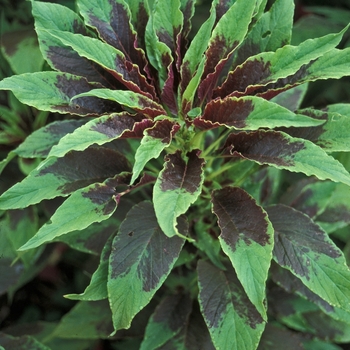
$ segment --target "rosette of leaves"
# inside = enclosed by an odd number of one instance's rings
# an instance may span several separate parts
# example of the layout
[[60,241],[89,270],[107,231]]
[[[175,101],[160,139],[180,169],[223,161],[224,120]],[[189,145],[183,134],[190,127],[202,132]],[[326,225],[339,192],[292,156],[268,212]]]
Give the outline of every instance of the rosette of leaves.
[[[299,298],[330,319],[343,325],[344,335],[350,326],[350,274],[342,252],[327,234],[349,224],[345,216],[335,220],[331,213],[341,207],[346,214],[350,207],[344,198],[350,184],[350,173],[330,154],[349,151],[349,106],[344,104],[328,106],[323,110],[299,108],[309,81],[350,76],[350,49],[337,49],[345,31],[307,40],[296,46],[290,45],[294,9],[292,0],[277,0],[266,10],[266,0],[214,0],[208,18],[189,40],[195,0],[152,1],[128,0],[77,0],[79,14],[59,5],[32,1],[33,13],[41,51],[52,71],[13,76],[0,82],[0,89],[11,90],[20,101],[44,111],[72,114],[82,118],[54,122],[35,132],[10,154],[45,159],[24,180],[7,190],[0,198],[0,210],[24,208],[57,197],[67,197],[48,222],[19,249],[22,253],[54,241],[62,241],[83,251],[91,240],[104,246],[98,267],[84,293],[67,296],[80,301],[55,332],[61,337],[73,337],[74,320],[98,304],[87,302],[108,299],[114,331],[130,327],[134,317],[152,301],[157,305],[148,321],[140,349],[181,348],[253,349],[293,336],[282,324],[292,328],[298,320],[272,312],[277,323],[268,323],[267,302],[271,293],[266,284],[270,272],[269,281]],[[289,173],[299,173],[311,182],[294,183],[297,192],[281,197]],[[95,322],[100,325],[102,317],[111,317],[105,312]],[[309,339],[301,336],[298,344]],[[337,342],[346,339],[338,334]]]

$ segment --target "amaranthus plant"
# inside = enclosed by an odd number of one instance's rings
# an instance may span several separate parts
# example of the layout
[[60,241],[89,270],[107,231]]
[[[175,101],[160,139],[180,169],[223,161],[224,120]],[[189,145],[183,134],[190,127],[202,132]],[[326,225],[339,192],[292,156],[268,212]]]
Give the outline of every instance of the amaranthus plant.
[[[34,132],[0,164],[4,167],[17,156],[43,160],[29,175],[0,196],[0,209],[12,211],[32,206],[40,213],[42,201],[66,196],[50,219],[34,233],[17,237],[18,259],[36,258],[46,243],[61,241],[76,249],[100,255],[100,263],[84,293],[65,295],[79,302],[52,333],[61,338],[117,338],[147,307],[151,314],[140,340],[141,349],[279,349],[288,344],[294,349],[311,348],[326,338],[333,342],[348,342],[350,338],[350,273],[342,251],[328,235],[349,225],[349,195],[350,175],[346,169],[350,147],[350,104],[336,104],[317,109],[301,105],[308,82],[350,75],[350,48],[337,49],[346,30],[305,41],[297,46],[290,45],[293,22],[294,4],[292,0],[275,0],[270,8],[266,8],[267,0],[214,0],[208,17],[196,34],[190,30],[196,0],[77,0],[78,13],[57,4],[32,1],[35,26],[42,54],[53,70],[9,77],[0,82],[0,90],[11,90],[21,102],[40,110],[71,115]],[[113,327],[105,327],[111,318]]]

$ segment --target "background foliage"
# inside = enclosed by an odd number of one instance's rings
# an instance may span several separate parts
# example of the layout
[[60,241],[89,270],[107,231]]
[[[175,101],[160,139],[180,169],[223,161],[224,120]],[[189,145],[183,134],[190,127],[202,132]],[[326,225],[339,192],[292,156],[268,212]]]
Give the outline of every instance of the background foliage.
[[[232,341],[239,348],[254,349],[264,329],[264,320],[269,319],[258,348],[277,349],[288,346],[292,349],[337,349],[349,343],[349,311],[346,295],[348,273],[343,258],[349,259],[349,187],[280,170],[291,165],[262,168],[249,161],[238,162],[236,166],[213,157],[201,195],[205,201],[186,211],[199,195],[205,176],[198,170],[204,167],[203,155],[188,147],[186,135],[181,135],[182,145],[172,143],[181,125],[161,115],[172,115],[175,104],[172,97],[163,93],[161,97],[167,107],[138,94],[139,100],[98,68],[104,79],[98,83],[120,88],[118,96],[93,88],[92,97],[80,96],[76,104],[51,101],[30,107],[19,102],[10,92],[0,91],[2,172],[0,185],[3,192],[29,175],[27,189],[42,188],[38,193],[21,189],[3,196],[0,244],[2,248],[0,266],[2,300],[1,317],[2,322],[1,345],[44,349],[129,348],[188,348],[189,344],[200,344],[201,348],[230,348]],[[349,170],[348,143],[346,117],[350,117],[349,108],[349,78],[311,82],[308,89],[295,90],[289,95],[277,95],[274,101],[292,110],[275,110],[282,118],[264,123],[263,102],[247,96],[245,102],[254,106],[243,124],[231,125],[224,112],[236,102],[234,96],[228,103],[209,101],[206,108],[200,112],[194,108],[189,114],[207,135],[203,142],[204,157],[210,154],[210,146],[220,134],[212,126],[217,122],[231,130],[258,130],[251,133],[233,133],[220,144],[229,157],[232,146],[248,142],[257,135],[275,143],[276,135],[260,128],[273,128],[284,135],[287,143],[292,142],[290,136],[309,140],[323,148]],[[68,75],[61,76],[50,69],[62,70],[61,61],[50,55],[52,48],[42,45],[46,63],[40,52],[33,27],[30,3],[20,1],[4,3],[1,24],[2,43],[1,78],[23,73],[45,71],[36,82],[40,87],[45,76],[58,87],[64,101],[91,88],[79,90],[80,80]],[[307,39],[342,31],[349,22],[349,9],[345,3],[329,6],[297,2],[292,45],[298,45]],[[313,147],[310,141],[303,146],[314,153],[320,170],[306,170],[309,161],[300,153],[294,170],[349,184],[348,175],[343,170],[333,171],[335,162],[323,165],[328,158]],[[37,33],[62,48],[70,46],[92,60],[91,53],[74,36],[45,29],[45,19],[37,5]],[[147,50],[151,63],[158,69],[160,85],[175,84],[153,47]],[[151,85],[141,80],[124,83],[136,77],[131,74],[118,79],[133,91],[139,86],[150,95],[157,96]],[[90,115],[122,112],[120,105],[127,111],[111,135],[110,114],[102,117],[100,125]],[[210,4],[204,2],[198,6],[192,38],[208,15]],[[278,245],[291,249],[302,261],[297,265],[278,255]],[[22,102],[29,103],[31,86],[21,95],[16,89],[25,80],[11,80],[17,84],[6,88],[14,91]],[[258,258],[272,254],[270,243],[275,230],[275,261],[271,266],[268,279],[266,272],[270,262]],[[317,121],[335,116],[343,119],[320,130]],[[296,241],[282,242],[287,227],[295,227]],[[237,227],[249,237],[231,242],[230,234]],[[180,192],[163,190],[165,186],[176,186],[179,173],[184,176]],[[242,336],[243,344],[232,340],[232,321]],[[119,69],[105,57],[99,56],[104,70]],[[350,45],[347,31],[335,45],[343,49]],[[154,263],[151,278],[139,273],[150,261]],[[183,84],[183,110],[193,97]],[[64,144],[58,141],[78,128],[83,131]],[[68,82],[76,81],[78,90],[72,93],[62,87]],[[102,145],[122,136],[123,140],[98,148],[86,148],[95,142]],[[115,201],[110,199],[115,190],[123,195],[115,212]],[[222,111],[223,119],[213,120],[211,114],[216,108]],[[130,121],[130,110],[148,117]],[[70,205],[60,210],[64,197],[71,193]],[[259,237],[249,236],[257,227],[264,229]],[[223,187],[234,176],[236,187]],[[162,26],[162,19],[154,17],[154,27]],[[154,183],[154,207],[144,198],[151,198]],[[54,156],[37,168],[38,163],[50,154]],[[67,1],[64,5],[76,11],[75,3]],[[79,208],[80,217],[72,217],[73,208]],[[248,159],[255,160],[254,155],[241,149]],[[140,237],[130,248],[129,237]],[[159,40],[158,49],[166,54],[167,50]],[[223,317],[215,319],[211,310],[216,310]],[[86,10],[86,21],[96,24]],[[264,295],[266,278],[268,315]],[[89,125],[100,129],[98,138]],[[319,238],[311,245],[305,238]],[[179,151],[182,146],[187,152],[184,158]],[[135,51],[133,60],[143,61]],[[285,153],[276,157],[287,162]],[[190,67],[193,78],[198,67]],[[140,178],[146,164],[148,174]],[[232,197],[239,201],[239,207],[231,202]],[[163,167],[164,148],[168,154]],[[194,238],[194,242],[184,240],[183,236]],[[147,128],[141,143],[137,140]],[[96,38],[89,28],[85,33]],[[24,245],[31,250],[16,250]],[[261,266],[261,271],[246,267]],[[229,177],[220,177],[225,169]],[[322,269],[336,269],[337,274]],[[76,113],[88,116],[77,119]],[[225,94],[225,88],[214,93]],[[304,112],[294,114],[297,107]],[[26,137],[36,130],[35,137]],[[88,70],[79,74],[93,74]],[[134,300],[126,298],[134,293]],[[187,220],[180,216],[186,212]],[[247,226],[252,221],[256,227]],[[261,112],[255,115],[254,108]]]

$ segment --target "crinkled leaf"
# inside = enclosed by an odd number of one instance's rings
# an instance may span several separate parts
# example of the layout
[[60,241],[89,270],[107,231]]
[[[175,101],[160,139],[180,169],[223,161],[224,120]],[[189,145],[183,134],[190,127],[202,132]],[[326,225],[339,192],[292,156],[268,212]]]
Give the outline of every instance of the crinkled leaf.
[[31,249],[41,245],[46,242],[51,241],[57,237],[75,230],[82,230],[95,222],[100,222],[109,218],[113,213],[117,207],[120,197],[115,188],[117,186],[121,184],[125,184],[128,179],[121,175],[112,179],[108,179],[103,183],[96,183],[74,192],[57,210],[48,223],[42,226],[35,236],[19,249],[22,250]]
[[158,158],[161,153],[166,147],[170,145],[173,135],[177,132],[180,127],[179,125],[167,119],[164,119],[157,122],[152,128],[146,129],[145,134],[141,141],[141,143],[136,152],[135,157],[135,161],[133,169],[133,173],[131,181],[131,185],[135,181],[142,171],[144,167],[149,160],[153,158]]
[[77,152],[73,151],[67,154],[62,158],[57,158],[51,157],[46,159],[21,182],[17,183],[0,197],[0,209],[9,209],[22,208],[39,202],[44,199],[50,199],[59,196],[66,196],[76,190],[89,185],[95,182],[102,181],[119,173],[130,170],[130,165],[124,156],[120,153],[112,149],[92,147],[82,152]]
[[[109,274],[107,286],[108,292],[108,296],[113,316],[113,325],[116,330],[123,328],[129,328],[133,318],[141,309],[147,305],[155,293],[163,283],[170,272],[181,251],[184,241],[181,237],[168,238],[162,231],[157,222],[153,207],[150,202],[142,202],[133,207],[128,214],[120,227],[119,231],[112,244],[112,252],[110,256]],[[185,222],[181,221],[181,231],[185,236],[187,230]]]
[[350,188],[342,184],[337,184],[335,189],[327,204],[327,206],[324,211],[317,216],[315,220],[327,233],[331,233],[337,230],[350,224],[350,202],[349,204]]
[[57,157],[61,157],[71,150],[79,151],[83,151],[93,144],[102,145],[108,142],[121,138],[142,138],[144,129],[154,126],[154,122],[148,119],[141,120],[139,117],[132,115],[126,112],[108,115],[97,118],[90,121],[81,127],[77,129],[71,134],[64,136],[57,145],[52,148],[49,155]]
[[274,258],[278,264],[289,270],[296,276],[312,291],[317,294],[331,305],[339,307],[348,312],[350,311],[350,272],[346,264],[345,258],[340,250],[331,240],[325,232],[306,215],[289,207],[282,205],[271,206],[266,209],[275,231],[275,237]]
[[325,122],[303,115],[294,113],[279,105],[254,96],[240,98],[228,97],[222,100],[218,99],[213,100],[207,104],[202,115],[194,120],[194,125],[201,129],[210,129],[224,125],[235,129],[250,130],[256,130],[260,128],[274,128],[278,126],[313,126],[322,124]]
[[[350,115],[344,115],[333,112],[318,110],[309,108],[299,111],[300,114],[306,115],[324,122],[324,124],[310,128],[289,128],[284,130],[291,136],[306,139],[311,141],[324,149],[328,152],[335,152],[342,151],[346,152],[350,151],[350,144],[349,133],[348,131],[350,127]],[[350,104],[348,108],[350,109]]]
[[279,0],[274,2],[270,9],[261,16],[250,31],[242,44],[238,49],[235,61],[235,64],[240,64],[250,57],[259,53],[266,51],[275,51],[285,45],[290,43],[292,31],[294,10],[294,2],[287,0]]
[[91,277],[90,284],[86,288],[83,293],[79,294],[71,294],[65,295],[66,298],[74,300],[82,300],[87,301],[107,299],[108,295],[107,287],[108,275],[109,257],[111,253],[112,247],[112,242],[114,238],[114,235],[110,235],[103,249],[100,257],[100,261],[98,267]]
[[155,349],[166,346],[169,346],[169,342],[181,332],[188,322],[190,314],[192,310],[192,301],[189,295],[180,293],[175,295],[171,295],[164,298],[157,307],[154,314],[151,317],[148,323],[145,333],[145,337],[140,349],[142,350]]
[[218,218],[218,223],[221,230],[221,234],[219,238],[223,251],[228,255],[235,270],[238,278],[248,297],[253,304],[265,320],[267,319],[265,304],[265,286],[272,257],[273,243],[273,228],[264,210],[256,203],[254,199],[241,189],[237,187],[226,187],[220,190],[215,190],[212,194],[213,211]]
[[64,315],[55,329],[52,336],[60,338],[93,339],[103,339],[108,338],[113,329],[111,322],[111,312],[107,300],[103,300],[101,301],[88,301],[90,302],[82,301],[78,302],[69,312]]
[[177,227],[177,218],[186,212],[190,206],[198,197],[201,192],[201,188],[204,178],[202,168],[205,160],[199,157],[201,151],[195,150],[188,153],[183,157],[181,151],[177,150],[174,154],[170,154],[165,157],[166,162],[164,168],[159,174],[153,190],[153,199],[155,211],[159,224],[166,236],[171,237],[179,234]]
[[350,185],[350,176],[341,163],[336,160],[319,147],[310,141],[291,137],[283,132],[258,130],[253,132],[243,132],[229,135],[225,144],[223,154],[226,156],[237,157],[254,161],[260,164],[268,164],[280,169],[286,169],[293,172],[300,172],[309,176],[314,175],[322,180],[328,179]]
[[208,48],[205,54],[206,58],[203,76],[203,80],[199,86],[198,91],[198,98],[202,101],[206,98],[211,98],[213,88],[214,88],[227,60],[231,57],[236,48],[244,39],[247,33],[249,24],[251,22],[256,3],[256,0],[237,0],[222,16],[219,20],[213,31],[210,39]]
[[119,104],[130,108],[135,111],[143,114],[148,117],[152,118],[166,113],[162,106],[155,102],[151,99],[143,95],[131,91],[121,90],[98,89],[94,89],[94,90],[74,96],[73,101],[78,101],[82,97],[96,97],[102,100],[102,101],[107,100],[113,101]]
[[204,261],[200,260],[198,264],[199,301],[202,313],[216,348],[223,349],[252,350],[257,348],[260,338],[266,324],[259,313],[246,295],[242,286],[236,276],[232,267],[227,264],[226,271],[221,270]]
[[0,90],[10,90],[22,103],[27,104],[41,110],[63,113],[70,113],[83,116],[88,115],[99,115],[107,113],[116,112],[120,110],[120,105],[115,102],[102,100],[95,97],[83,98],[79,98],[71,102],[71,98],[81,93],[87,92],[100,86],[93,83],[89,83],[85,78],[66,73],[50,72],[26,73],[18,76],[16,75],[3,79],[0,83]]
[[[275,52],[263,52],[249,58],[242,64],[229,73],[225,81],[214,93],[214,97],[224,97],[231,94],[239,95],[244,94],[251,93],[268,84],[276,82],[280,79],[281,87],[293,82],[291,76],[293,76],[294,81],[298,81],[305,76],[309,76],[309,69],[316,63],[318,58],[322,60],[329,51],[331,56],[334,55],[334,48],[340,41],[347,27],[339,33],[335,34],[330,34],[320,38],[307,40],[298,46],[287,45],[279,49]],[[316,72],[321,73],[320,66]],[[308,78],[302,82],[308,81]],[[288,77],[291,78],[281,80]]]
[[[92,38],[78,34],[74,34],[67,32],[49,30],[45,33],[54,37],[64,45],[69,46],[82,57],[86,58],[100,66],[130,90],[144,95],[150,98],[156,99],[156,95],[154,87],[148,83],[145,76],[141,74],[138,66],[133,63],[127,61],[127,60],[123,53],[98,39]],[[102,77],[97,81],[108,87],[109,85],[109,80],[107,76],[106,77]],[[89,81],[96,81],[90,78]]]

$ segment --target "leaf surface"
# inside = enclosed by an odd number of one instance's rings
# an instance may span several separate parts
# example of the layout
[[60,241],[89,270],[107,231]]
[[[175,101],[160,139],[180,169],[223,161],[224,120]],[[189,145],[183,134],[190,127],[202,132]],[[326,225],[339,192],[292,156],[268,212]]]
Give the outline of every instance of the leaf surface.
[[273,229],[264,210],[256,203],[254,199],[241,189],[237,187],[226,187],[222,189],[214,191],[212,195],[213,211],[218,218],[218,223],[221,229],[221,234],[219,238],[223,251],[227,254],[248,297],[253,304],[265,320],[267,319],[266,309],[264,304],[266,296],[265,290],[265,286],[272,257],[273,243]]
[[275,205],[267,208],[266,210],[275,230],[275,239],[274,258],[278,264],[289,270],[303,282],[308,288],[330,304],[341,308],[348,312],[350,311],[350,272],[346,264],[345,259],[342,253],[323,230],[304,214],[284,205]]
[[167,119],[162,120],[157,122],[152,128],[146,129],[145,134],[141,141],[141,143],[136,152],[135,157],[135,161],[133,169],[133,173],[131,181],[131,185],[135,181],[142,171],[144,167],[149,160],[153,158],[158,158],[161,153],[166,147],[170,145],[173,135],[179,130],[180,126]]
[[136,93],[132,91],[122,90],[96,89],[74,96],[73,101],[87,96],[92,97],[96,97],[102,100],[109,100],[130,108],[145,115],[146,116],[152,118],[166,113],[162,106],[155,102],[151,99],[143,95]]
[[255,130],[266,127],[270,128],[274,128],[278,126],[313,126],[325,123],[321,120],[314,119],[308,116],[294,113],[279,105],[254,96],[240,98],[228,97],[222,100],[218,99],[213,100],[207,104],[202,115],[194,120],[194,125],[201,129],[208,129],[221,126],[225,126],[241,130]]
[[102,181],[119,173],[130,170],[130,165],[124,156],[120,153],[114,150],[107,148],[99,148],[93,147],[81,152],[71,152],[62,158],[57,158],[51,157],[46,159],[21,182],[17,183],[1,196],[0,207],[8,209],[21,208],[37,203],[45,199],[50,199],[59,196],[65,196],[81,188],[89,185],[95,182]]
[[265,323],[259,313],[246,295],[242,286],[238,280],[232,267],[227,264],[226,271],[220,270],[207,262],[200,260],[198,263],[199,301],[202,313],[212,338],[215,347],[221,349],[244,350],[248,350],[256,349],[265,326]]
[[293,172],[300,172],[309,176],[314,175],[322,180],[328,179],[350,185],[350,176],[341,163],[336,160],[319,147],[307,140],[291,137],[283,132],[258,130],[253,132],[243,132],[229,135],[224,146],[223,155],[237,157],[254,161],[260,164],[268,164],[280,169],[286,169]]
[[116,191],[115,187],[121,184],[125,184],[127,180],[124,176],[116,176],[112,179],[108,179],[103,183],[96,183],[78,190],[73,193],[56,211],[49,221],[40,228],[36,235],[19,249],[24,250],[35,248],[60,236],[76,230],[82,230],[95,222],[100,222],[109,218],[114,212],[120,200],[120,196]]
[[[149,202],[141,202],[133,207],[128,214],[120,227],[119,232],[113,241],[109,264],[109,274],[107,286],[108,292],[108,296],[113,316],[113,325],[116,330],[123,328],[129,328],[133,318],[141,309],[147,305],[155,293],[162,284],[170,272],[181,251],[184,241],[182,238],[178,237],[169,238],[163,234],[157,222],[152,204]],[[182,221],[182,228],[186,231],[186,225]]]
[[0,90],[11,90],[17,98],[23,103],[36,108],[40,110],[63,113],[69,113],[82,116],[89,115],[98,115],[120,111],[120,107],[118,103],[99,99],[95,97],[85,98],[79,98],[71,102],[71,98],[81,93],[87,92],[101,86],[88,82],[85,78],[66,73],[50,72],[38,72],[19,75],[15,75],[4,79],[0,82]]
[[202,168],[204,164],[204,159],[200,158],[198,150],[193,150],[186,155],[186,160],[184,160],[179,149],[176,153],[167,155],[165,158],[166,163],[163,169],[160,173],[155,184],[153,192],[153,199],[155,211],[160,227],[169,238],[179,234],[177,227],[177,218],[186,212],[192,203],[194,203],[201,191],[201,187],[203,182],[203,177]]

